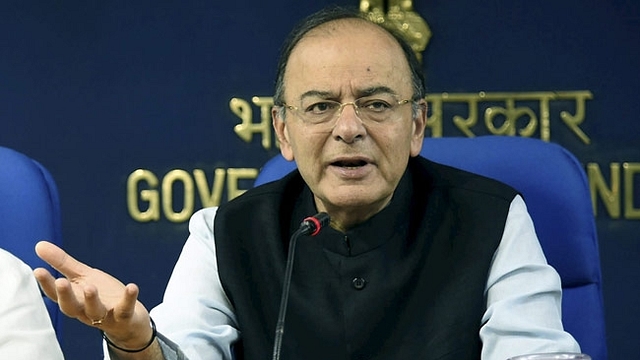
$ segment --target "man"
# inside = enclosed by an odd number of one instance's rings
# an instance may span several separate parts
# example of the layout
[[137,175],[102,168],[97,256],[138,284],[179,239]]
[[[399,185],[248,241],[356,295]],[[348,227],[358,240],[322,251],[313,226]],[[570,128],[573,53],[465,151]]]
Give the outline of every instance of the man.
[[12,254],[0,248],[0,359],[19,359],[29,360],[33,359],[54,360],[63,360],[63,354],[57,341],[55,332],[37,284],[30,267]]
[[190,222],[190,235],[172,275],[162,303],[149,314],[137,300],[138,288],[132,284],[125,286],[105,274],[81,264],[47,242],[37,245],[38,254],[69,278],[55,281],[45,272],[36,272],[43,288],[67,314],[104,331],[107,351],[117,359],[154,359],[187,357],[191,359],[257,359],[271,356],[289,239],[303,218],[321,211],[330,214],[331,224],[312,239],[303,237],[298,244],[281,353],[283,359],[503,359],[524,353],[580,350],[574,339],[562,330],[560,315],[561,288],[557,273],[546,263],[522,198],[506,185],[419,158],[426,121],[426,107],[421,70],[410,47],[384,29],[346,10],[328,9],[312,16],[293,31],[285,44],[278,71],[272,121],[285,158],[296,161],[299,170],[279,181],[251,190],[221,207],[200,210]]

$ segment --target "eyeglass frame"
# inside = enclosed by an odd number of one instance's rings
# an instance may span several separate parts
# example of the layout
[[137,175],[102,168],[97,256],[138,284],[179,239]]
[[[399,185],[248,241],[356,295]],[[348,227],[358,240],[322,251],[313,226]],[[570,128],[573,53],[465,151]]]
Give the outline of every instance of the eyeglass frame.
[[[322,100],[321,102],[331,103],[338,106],[333,117],[329,117],[324,121],[316,122],[308,121],[299,107],[283,102],[277,106],[283,109],[288,109],[297,114],[305,124],[314,125],[321,125],[330,123],[335,120],[339,119],[343,111],[345,106],[350,105],[354,106],[354,110],[356,114],[361,121],[368,120],[367,118],[363,119],[359,111],[363,107],[356,104],[361,100],[369,98],[374,101],[378,100],[385,103],[388,103],[388,101],[366,95],[349,102],[342,103],[336,100],[326,99]],[[393,110],[402,105],[410,103],[415,106],[417,100],[414,98],[406,98],[408,99],[394,100],[396,102],[389,104],[390,107],[386,110]],[[386,121],[381,121],[371,120],[377,123],[381,123]]]

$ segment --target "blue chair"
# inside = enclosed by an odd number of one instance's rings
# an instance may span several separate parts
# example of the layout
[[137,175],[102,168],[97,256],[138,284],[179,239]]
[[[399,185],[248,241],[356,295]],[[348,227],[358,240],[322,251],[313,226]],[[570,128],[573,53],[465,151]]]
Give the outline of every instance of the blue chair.
[[[559,145],[528,138],[497,136],[483,136],[474,138],[429,138],[424,140],[421,155],[433,161],[449,165],[499,180],[512,186],[522,192],[534,222],[536,230],[548,261],[558,272],[562,280],[563,294],[562,308],[564,328],[575,337],[584,352],[591,355],[593,359],[605,360],[607,356],[599,251],[589,188],[583,168],[573,155]],[[295,163],[287,161],[279,155],[265,163],[255,182],[256,186],[279,178],[296,168]]]
[[[32,268],[41,267],[48,269],[52,274],[57,275],[54,269],[36,256],[34,248],[36,243],[41,240],[48,240],[58,245],[62,243],[60,205],[57,187],[50,173],[38,162],[18,152],[4,147],[0,147],[0,247],[15,255]],[[45,303],[59,342],[61,341],[63,316],[56,303],[52,301],[43,295]]]

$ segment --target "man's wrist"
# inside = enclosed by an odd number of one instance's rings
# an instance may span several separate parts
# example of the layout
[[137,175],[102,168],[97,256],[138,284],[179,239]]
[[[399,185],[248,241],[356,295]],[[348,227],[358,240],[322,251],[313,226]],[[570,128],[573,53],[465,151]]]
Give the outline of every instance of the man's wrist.
[[130,353],[136,353],[141,352],[145,350],[151,346],[156,339],[157,335],[156,325],[152,318],[148,318],[150,319],[150,324],[152,331],[151,338],[143,347],[135,349],[131,349],[120,346],[111,341],[104,332],[105,331],[100,330],[102,336],[105,341],[109,347],[125,352]]

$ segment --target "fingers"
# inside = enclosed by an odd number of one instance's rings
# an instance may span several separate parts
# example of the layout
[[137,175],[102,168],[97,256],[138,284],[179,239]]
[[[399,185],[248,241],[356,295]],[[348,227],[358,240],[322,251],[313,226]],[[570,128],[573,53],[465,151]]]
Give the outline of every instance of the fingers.
[[[91,313],[99,313],[103,314],[107,313],[98,298],[98,293],[95,286],[89,285],[82,289],[83,293],[81,298],[74,292],[72,284],[65,278],[56,279],[51,275],[49,271],[43,268],[38,268],[34,270],[34,275],[46,296],[58,303],[59,307],[64,314],[70,317],[81,319],[86,319],[88,315],[84,316],[87,305],[91,309]],[[97,316],[95,319],[101,318]]]
[[124,338],[132,336],[131,329],[148,330],[149,321],[148,312],[138,300],[139,290],[135,284],[129,284],[125,286],[119,280],[100,270],[91,268],[83,263],[76,260],[59,247],[49,242],[41,241],[36,246],[36,254],[64,276],[56,280],[46,269],[41,268],[34,270],[34,274],[46,295],[57,302],[62,312],[69,317],[75,318],[88,325],[100,328],[107,333],[114,334],[116,338]]
[[67,279],[61,278],[56,280],[56,289],[60,308],[63,313],[68,316],[79,320],[86,324],[99,327],[108,321],[110,311],[101,298],[97,288],[93,285],[86,285],[82,288],[80,293],[75,292],[71,283]]
[[71,284],[66,278],[60,278],[55,280],[55,288],[60,309],[66,315],[73,318],[77,318],[81,320],[86,318],[84,315],[84,304],[80,301],[85,299],[79,299],[74,292]]
[[90,268],[86,265],[78,261],[69,255],[63,250],[57,246],[47,241],[41,241],[36,244],[35,249],[37,255],[46,262],[62,274],[68,278],[74,278],[84,273]]
[[35,277],[44,293],[48,297],[53,301],[57,302],[57,294],[55,286],[55,279],[49,272],[49,271],[43,268],[36,268],[33,272]]
[[89,320],[91,325],[96,326],[101,326],[106,319],[109,313],[108,309],[106,307],[99,297],[98,290],[95,286],[91,285],[87,285],[84,289],[84,314]]

